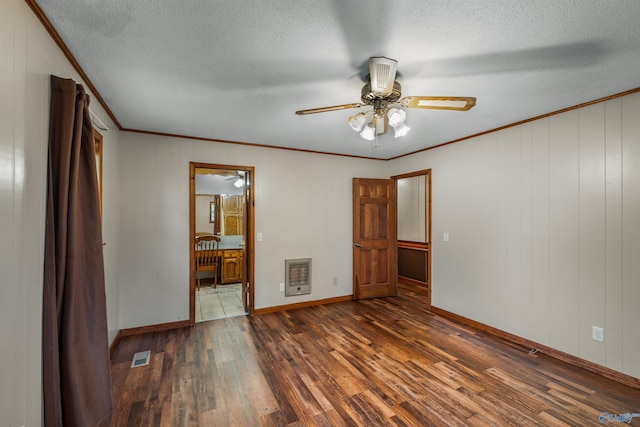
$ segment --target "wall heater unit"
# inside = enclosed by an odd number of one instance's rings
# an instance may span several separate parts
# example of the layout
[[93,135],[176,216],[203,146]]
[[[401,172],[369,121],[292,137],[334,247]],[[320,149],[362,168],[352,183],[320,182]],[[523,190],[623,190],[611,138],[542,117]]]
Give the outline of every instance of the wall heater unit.
[[302,259],[293,259],[285,260],[285,296],[292,296],[297,295],[310,294],[311,290],[311,258],[304,258]]
[[131,366],[131,368],[142,366],[145,366],[149,364],[150,354],[150,350],[146,350],[148,351],[138,352],[134,354]]

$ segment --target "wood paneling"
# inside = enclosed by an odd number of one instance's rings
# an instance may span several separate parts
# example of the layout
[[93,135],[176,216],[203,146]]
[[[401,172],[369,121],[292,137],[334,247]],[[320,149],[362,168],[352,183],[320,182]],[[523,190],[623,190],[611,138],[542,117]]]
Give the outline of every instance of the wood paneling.
[[602,365],[606,363],[606,347],[591,338],[592,326],[604,327],[606,323],[606,309],[603,303],[606,299],[606,263],[606,203],[605,156],[605,105],[601,103],[579,110],[579,139],[580,143],[579,156],[579,220],[580,224],[579,235],[580,248],[579,257],[579,275],[580,291],[578,296],[580,339],[579,345],[583,354],[588,355],[589,360]]
[[[398,297],[344,302],[248,317],[238,317],[200,323],[194,327],[122,338],[112,358],[114,409],[113,427],[132,425],[167,425],[178,427],[190,425],[318,426],[529,425],[597,425],[601,412],[622,413],[631,411],[640,399],[640,391],[564,363],[539,353],[529,354],[528,349],[435,315],[424,309],[425,295],[404,288]],[[130,368],[132,353],[151,349],[152,355],[149,366]]]
[[622,315],[622,349],[623,371],[640,378],[640,334],[637,329],[640,324],[640,227],[640,119],[640,96],[634,96],[622,100],[622,210],[622,297],[619,308]]
[[[639,300],[640,256],[640,124],[640,94],[635,93],[619,99],[612,99],[470,140],[392,162],[390,174],[432,167],[434,175],[433,256],[432,282],[433,304],[455,313],[640,379],[640,336],[636,333],[640,320]],[[592,326],[605,327],[604,343],[594,341],[591,336]],[[443,242],[441,235],[445,231],[450,233],[449,242]]]
[[550,263],[549,254],[550,238],[549,229],[550,215],[549,198],[550,186],[549,159],[549,122],[544,121],[532,123],[532,144],[530,165],[535,177],[532,182],[531,199],[531,219],[532,241],[531,250],[526,255],[530,256],[532,267],[531,272],[532,282],[529,302],[524,302],[524,306],[531,305],[529,311],[531,315],[531,331],[528,337],[537,342],[548,345],[549,341],[550,319]]
[[605,229],[606,252],[605,257],[605,275],[606,279],[605,292],[605,303],[603,307],[605,311],[605,323],[607,327],[605,351],[606,366],[622,372],[623,362],[622,358],[623,336],[623,318],[622,314],[623,288],[622,274],[623,270],[623,224],[622,215],[623,209],[622,172],[622,103],[620,99],[605,102],[605,193],[605,216],[606,220]]
[[428,254],[427,250],[405,248],[403,247],[398,247],[398,276],[409,278],[421,282],[426,285],[427,283],[427,266]]
[[550,241],[549,251],[550,263],[550,322],[553,326],[549,331],[549,342],[551,346],[567,353],[576,354],[580,352],[579,343],[580,317],[578,301],[580,289],[579,283],[580,243],[579,235],[580,225],[579,210],[580,206],[579,191],[579,142],[578,127],[579,112],[573,111],[563,116],[555,116],[550,119],[550,153],[549,157],[550,171],[550,223],[549,227]]

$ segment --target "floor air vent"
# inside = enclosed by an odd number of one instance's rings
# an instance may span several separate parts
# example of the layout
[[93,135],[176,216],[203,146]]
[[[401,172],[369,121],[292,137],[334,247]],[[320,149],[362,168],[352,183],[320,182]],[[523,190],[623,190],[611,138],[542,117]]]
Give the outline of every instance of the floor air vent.
[[297,295],[310,294],[311,290],[311,258],[305,258],[303,259],[295,259],[285,260],[285,296],[292,296]]
[[142,352],[139,352],[134,354],[131,366],[132,368],[135,367],[144,366],[149,364],[150,355],[150,351],[146,351]]

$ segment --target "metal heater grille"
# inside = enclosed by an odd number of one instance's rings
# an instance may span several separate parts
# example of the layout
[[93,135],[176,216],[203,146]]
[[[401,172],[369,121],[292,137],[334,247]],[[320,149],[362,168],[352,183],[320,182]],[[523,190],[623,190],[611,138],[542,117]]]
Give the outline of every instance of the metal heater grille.
[[311,258],[305,258],[303,259],[295,259],[285,260],[285,296],[289,296],[306,294],[310,294],[311,290]]

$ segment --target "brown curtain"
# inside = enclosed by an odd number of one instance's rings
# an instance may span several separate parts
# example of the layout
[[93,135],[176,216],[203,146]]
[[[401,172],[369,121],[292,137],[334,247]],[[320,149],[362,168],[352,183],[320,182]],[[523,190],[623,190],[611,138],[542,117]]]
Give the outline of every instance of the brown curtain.
[[43,370],[44,426],[109,426],[112,410],[111,386],[100,210],[92,123],[88,109],[89,99],[82,86],[71,80],[51,76],[51,104],[50,119],[43,303]]

